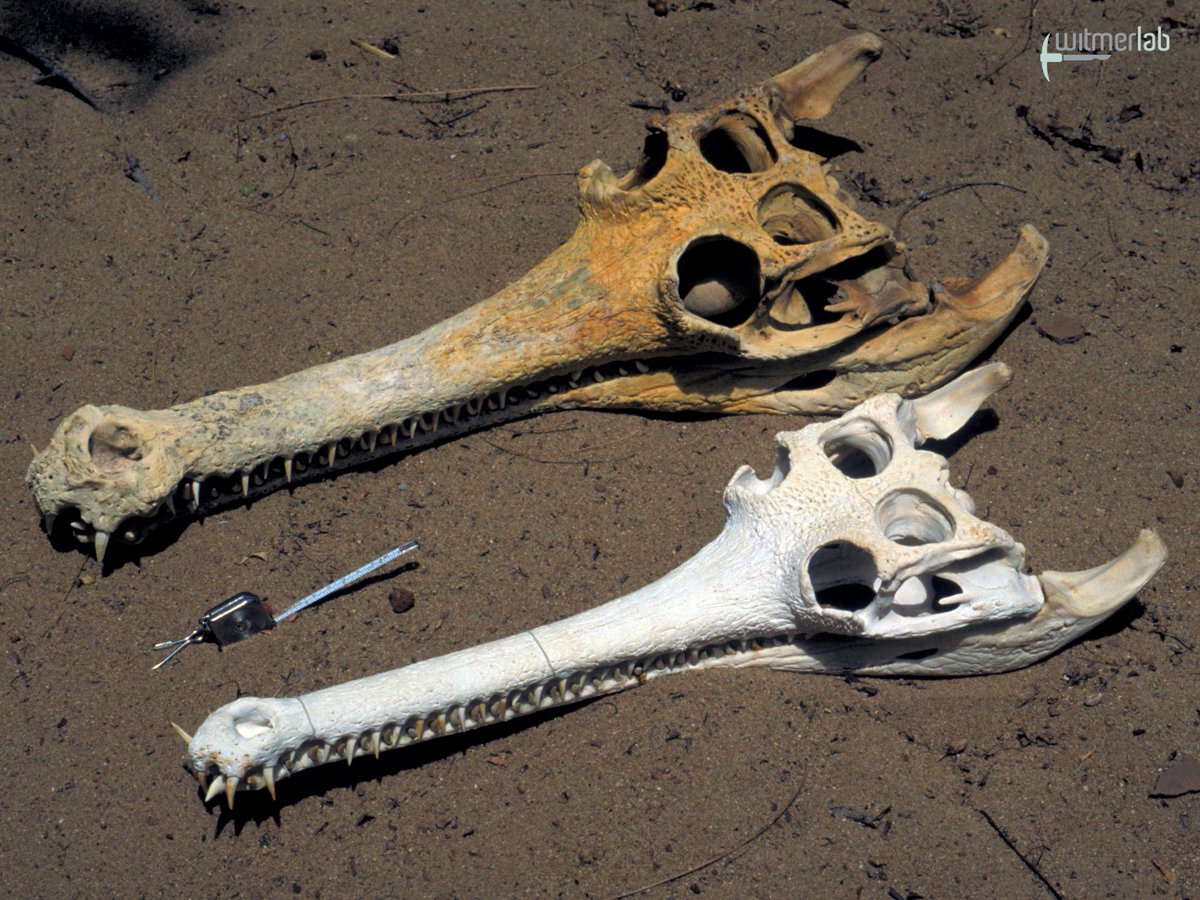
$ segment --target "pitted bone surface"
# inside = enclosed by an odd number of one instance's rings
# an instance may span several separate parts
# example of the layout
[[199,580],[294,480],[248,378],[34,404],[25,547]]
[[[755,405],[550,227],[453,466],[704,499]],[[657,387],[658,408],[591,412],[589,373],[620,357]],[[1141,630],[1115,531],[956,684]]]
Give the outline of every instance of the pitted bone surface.
[[85,406],[65,419],[29,469],[28,482],[49,529],[61,528],[102,556],[111,539],[133,543],[164,523],[246,500],[288,484],[509,419],[560,408],[617,407],[671,411],[833,413],[884,390],[911,396],[938,386],[961,370],[1008,325],[1046,260],[1046,241],[1030,226],[1022,227],[1017,247],[993,272],[970,283],[946,278],[932,289],[907,277],[905,251],[886,226],[857,214],[824,158],[808,146],[803,122],[823,118],[839,94],[882,52],[879,38],[860,33],[810,57],[788,71],[706,110],[652,119],[640,165],[621,177],[597,160],[578,173],[581,222],[567,243],[496,295],[417,335],[374,351],[331,362],[263,384],[213,394],[164,410],[145,412],[118,406]]
[[274,794],[278,780],[319,764],[387,750],[631,687],[665,674],[715,667],[766,666],[797,671],[913,675],[964,675],[1003,671],[1033,663],[1101,621],[1146,583],[1166,557],[1160,540],[1148,531],[1119,559],[1084,573],[1024,574],[1024,548],[1000,528],[977,517],[970,496],[950,484],[946,459],[919,446],[957,431],[988,396],[1009,382],[1008,368],[996,363],[970,372],[922,399],[908,401],[895,394],[877,395],[835,421],[780,434],[775,472],[761,480],[746,466],[736,473],[723,494],[728,517],[723,531],[697,555],[652,584],[586,612],[493,642],[288,699],[242,697],[212,713],[189,740],[189,765],[208,788],[208,798],[265,787]]

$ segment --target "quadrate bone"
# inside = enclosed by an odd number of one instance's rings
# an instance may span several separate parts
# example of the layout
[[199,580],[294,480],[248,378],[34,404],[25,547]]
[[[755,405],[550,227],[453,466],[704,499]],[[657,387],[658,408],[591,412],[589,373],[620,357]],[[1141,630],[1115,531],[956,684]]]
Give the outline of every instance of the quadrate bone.
[[976,517],[971,497],[950,485],[947,460],[918,446],[955,433],[991,393],[1009,382],[1008,368],[994,363],[964,375],[921,400],[908,401],[895,394],[877,395],[835,421],[779,434],[776,470],[764,480],[743,465],[725,489],[726,524],[719,536],[688,562],[646,587],[594,609],[503,639],[289,699],[241,697],[210,714],[189,741],[189,765],[207,787],[207,801],[224,793],[231,806],[237,791],[266,788],[274,795],[277,781],[323,763],[392,749],[636,686],[661,675],[705,668],[763,666],[794,671],[898,675],[972,675],[1011,670],[1043,659],[1108,616],[1145,584],[1165,560],[1165,549],[1153,531],[1144,531],[1125,555],[1087,572],[1023,575],[1024,548],[1003,530]]
[[704,111],[651,120],[641,165],[621,177],[597,160],[579,173],[580,224],[571,239],[523,277],[489,299],[397,344],[288,375],[270,383],[216,393],[164,410],[144,412],[120,406],[85,406],[65,419],[29,469],[28,480],[48,528],[63,527],[102,558],[111,538],[134,543],[161,524],[245,500],[293,482],[516,417],[562,408],[605,407],[672,411],[825,413],[841,411],[882,390],[912,395],[934,388],[960,371],[1008,325],[1046,260],[1046,241],[1030,226],[1022,227],[1018,246],[992,273],[972,282],[948,279],[930,288],[908,279],[904,251],[887,227],[859,216],[800,123],[823,118],[841,91],[879,56],[881,44],[872,34],[851,36],[758,86]]

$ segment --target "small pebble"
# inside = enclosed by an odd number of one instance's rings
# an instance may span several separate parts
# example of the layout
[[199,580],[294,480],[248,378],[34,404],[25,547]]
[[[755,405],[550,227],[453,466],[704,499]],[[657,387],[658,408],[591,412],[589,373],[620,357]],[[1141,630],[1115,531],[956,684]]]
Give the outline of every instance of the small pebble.
[[76,349],[72,343],[64,343],[60,349],[59,354],[64,360],[70,362],[74,357]]
[[1200,791],[1200,762],[1195,757],[1184,755],[1159,774],[1153,789],[1151,796],[1158,797],[1174,797],[1189,793]]
[[412,591],[405,588],[395,588],[389,594],[388,599],[394,613],[399,614],[406,612],[412,609],[415,604],[415,597]]
[[1085,335],[1085,328],[1081,320],[1069,315],[1054,313],[1038,313],[1034,324],[1036,329],[1040,334],[1056,343],[1063,344],[1075,343],[1083,339]]
[[306,55],[310,60],[319,61],[325,60],[327,57],[326,51],[319,49],[313,49]]

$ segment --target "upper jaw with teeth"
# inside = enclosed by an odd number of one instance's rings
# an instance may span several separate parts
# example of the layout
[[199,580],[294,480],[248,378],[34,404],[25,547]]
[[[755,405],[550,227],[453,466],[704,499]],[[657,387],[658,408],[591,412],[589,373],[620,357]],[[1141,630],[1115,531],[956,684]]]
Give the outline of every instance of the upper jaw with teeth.
[[143,412],[119,406],[85,406],[67,418],[29,468],[28,482],[49,527],[61,517],[102,555],[111,534],[126,542],[175,517],[197,515],[303,478],[518,416],[565,407],[620,407],[671,411],[828,413],[846,409],[878,391],[918,394],[953,378],[1008,325],[1046,260],[1046,241],[1030,226],[1023,226],[1017,247],[993,272],[972,282],[948,281],[930,288],[907,277],[904,249],[885,226],[860,217],[799,123],[823,118],[839,94],[881,53],[876,37],[861,33],[826,49],[757,87],[703,111],[652,120],[641,164],[621,178],[599,161],[583,167],[578,178],[582,222],[564,245],[500,293],[405,341],[258,385],[213,394],[162,411]]
[[1144,531],[1129,551],[1112,562],[1084,572],[1023,574],[1024,548],[1000,528],[976,517],[971,497],[951,485],[945,458],[918,448],[925,439],[944,439],[959,429],[991,393],[1008,382],[1008,369],[995,363],[969,373],[922,399],[907,401],[894,394],[880,394],[835,421],[778,435],[778,465],[765,480],[743,466],[726,489],[727,524],[711,545],[658,581],[592,610],[497,641],[293,698],[242,697],[212,713],[189,740],[189,765],[207,786],[209,798],[263,788],[274,794],[276,781],[317,765],[390,749],[631,687],[663,674],[715,667],[765,666],[795,671],[898,675],[968,675],[1010,670],[1043,659],[1108,616],[1146,583],[1166,558],[1154,532]]

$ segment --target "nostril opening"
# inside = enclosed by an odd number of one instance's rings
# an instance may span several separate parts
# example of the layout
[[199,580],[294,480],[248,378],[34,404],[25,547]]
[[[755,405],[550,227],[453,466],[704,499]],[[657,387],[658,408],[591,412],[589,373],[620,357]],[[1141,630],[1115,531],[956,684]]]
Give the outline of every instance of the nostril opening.
[[270,719],[261,715],[248,715],[235,718],[233,725],[240,737],[250,739],[272,730],[273,725]]
[[140,461],[143,456],[142,444],[133,433],[127,428],[109,422],[103,423],[93,430],[88,439],[87,450],[94,464],[102,468],[109,468],[124,461]]
[[761,293],[761,278],[758,256],[752,249],[732,239],[718,236],[698,239],[685,249],[677,265],[678,291],[685,308],[692,313],[724,327],[734,327],[747,321],[757,307]]
[[766,171],[778,160],[777,153],[762,125],[751,116],[740,112],[731,112],[719,117],[709,130],[697,136],[699,150],[704,159],[718,170],[733,174],[744,174]]

